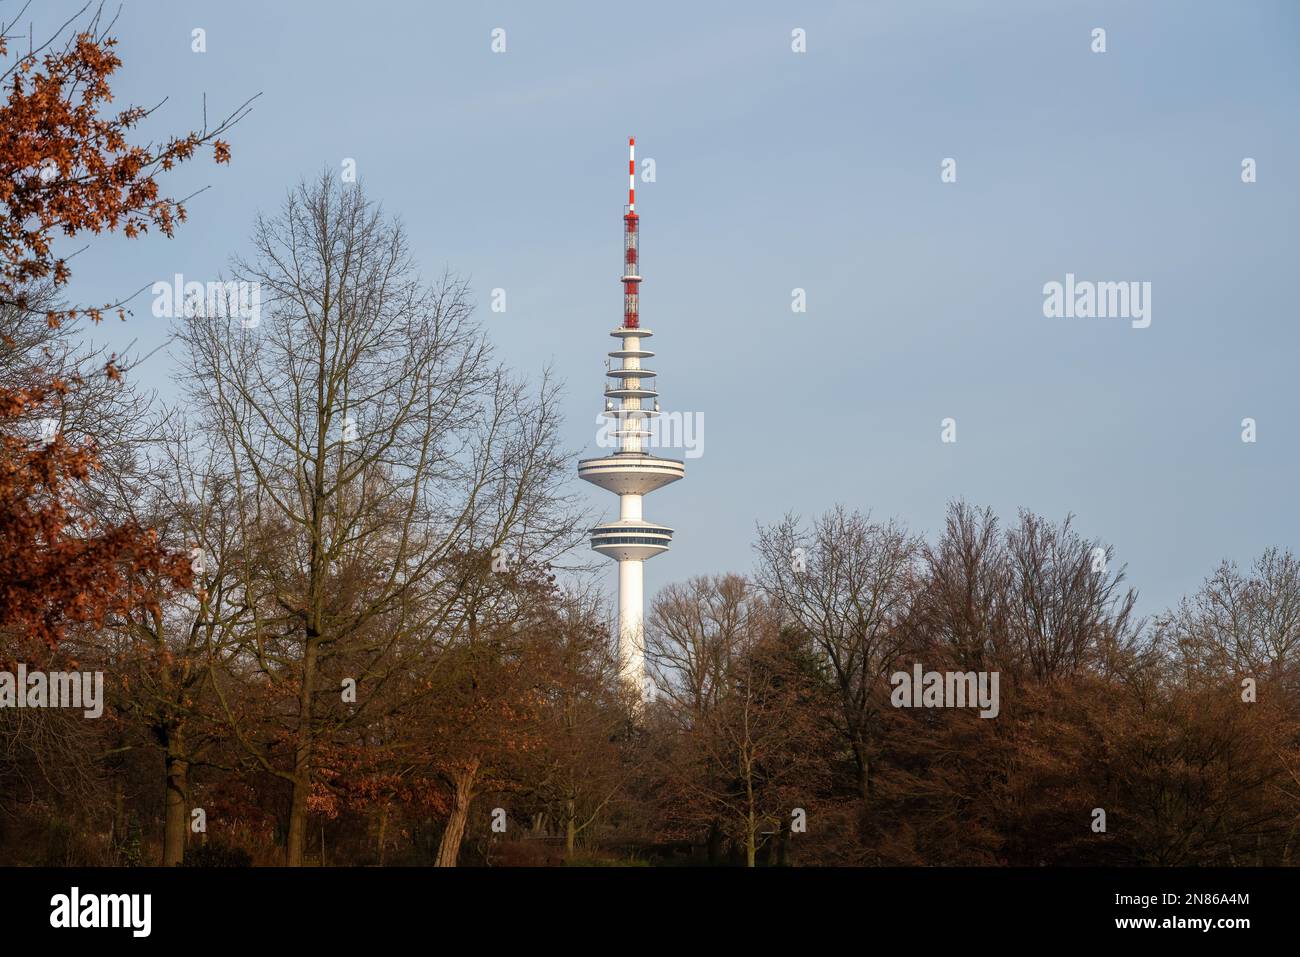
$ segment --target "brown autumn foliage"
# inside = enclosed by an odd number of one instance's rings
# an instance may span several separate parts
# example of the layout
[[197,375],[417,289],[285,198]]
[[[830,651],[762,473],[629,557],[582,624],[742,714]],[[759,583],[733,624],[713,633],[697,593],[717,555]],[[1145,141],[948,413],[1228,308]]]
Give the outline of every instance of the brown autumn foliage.
[[[1146,624],[1127,621],[1128,593],[1111,581],[1080,588],[1072,571],[1096,546],[1032,515],[1003,532],[990,514],[957,506],[945,536],[923,547],[898,623],[897,651],[872,687],[871,782],[864,807],[859,767],[841,719],[839,683],[828,655],[754,582],[735,576],[700,579],[666,589],[655,606],[651,648],[660,694],[647,705],[632,708],[614,678],[608,631],[535,567],[495,577],[478,555],[479,584],[456,578],[474,613],[446,631],[398,643],[384,667],[387,677],[349,703],[336,693],[316,711],[318,742],[304,864],[538,864],[591,861],[754,865],[1047,865],[1292,864],[1300,831],[1300,709],[1288,688],[1296,667],[1286,634],[1230,633],[1234,620],[1290,624],[1285,610],[1298,598],[1287,553],[1272,553],[1247,572],[1222,569],[1178,610]],[[110,721],[48,724],[25,732],[110,756],[82,763],[80,778],[41,777],[38,768],[0,765],[0,845],[6,861],[148,862],[159,860],[166,812],[155,713],[138,707],[128,690],[144,679],[134,658],[111,658],[78,634],[82,664],[115,672],[129,687],[108,703]],[[186,732],[207,737],[185,765],[185,808],[205,811],[207,831],[181,834],[182,860],[195,864],[281,862],[291,806],[283,782],[248,754],[256,748],[272,767],[288,767],[294,684],[278,687],[230,646],[215,646],[209,674],[181,704]],[[916,662],[931,670],[994,670],[1001,676],[999,715],[983,719],[975,709],[892,707],[889,675]],[[75,791],[80,842],[74,842],[49,818]],[[1053,645],[1029,608],[1046,620],[1089,624]],[[331,661],[326,687],[355,668],[355,649]],[[240,710],[238,727],[224,722],[213,688]],[[1237,618],[1215,615],[1231,578]],[[1259,646],[1280,649],[1281,659],[1255,659]],[[1224,648],[1242,648],[1242,661],[1222,659]]]
[[[83,315],[98,323],[108,306],[79,308],[52,299],[70,281],[69,267],[56,242],[90,233],[119,232],[131,238],[153,227],[169,236],[185,215],[184,205],[161,194],[155,175],[191,158],[199,146],[211,142],[217,162],[229,161],[229,147],[218,135],[239,117],[233,116],[213,130],[190,131],[154,148],[131,144],[127,136],[150,112],[138,106],[107,114],[111,77],[122,63],[113,50],[116,44],[98,12],[70,32],[56,31],[44,44],[15,55],[8,26],[0,27],[0,60],[6,93],[0,104],[0,307],[20,321],[30,314],[52,328]],[[84,384],[78,374],[62,377],[43,368],[42,355],[32,355],[27,383],[0,382],[0,629],[54,646],[69,623],[88,622],[102,627],[107,617],[154,598],[139,581],[167,579],[181,588],[188,582],[188,565],[160,547],[155,533],[131,521],[107,522],[89,511],[79,494],[100,466],[96,443],[35,434],[31,427],[39,418],[57,422],[60,403]],[[14,350],[22,347],[8,329],[0,348]],[[106,371],[114,379],[122,373],[111,358]]]
[[[216,163],[230,162],[230,147],[219,135],[238,119],[241,110],[211,130],[188,131],[152,148],[131,143],[127,136],[152,111],[136,105],[114,113],[104,109],[112,99],[110,80],[122,63],[115,51],[117,43],[98,12],[70,32],[58,31],[38,47],[15,55],[8,27],[0,28],[0,58],[9,61],[1,76],[8,93],[0,108],[0,243],[0,305],[31,309],[30,290],[43,279],[63,288],[71,278],[67,260],[56,251],[57,238],[119,231],[129,239],[155,228],[168,237],[186,216],[184,204],[161,193],[156,175],[192,158],[199,147],[211,143]],[[84,314],[98,322],[106,310],[122,306],[118,303],[95,307],[45,308],[44,316],[52,326]]]
[[[0,627],[53,647],[59,643],[69,623],[86,622],[101,628],[110,615],[120,614],[140,603],[158,600],[144,581],[166,577],[183,587],[188,580],[188,562],[160,548],[154,533],[131,523],[103,523],[86,510],[78,493],[99,465],[92,446],[70,443],[59,435],[48,443],[25,434],[22,425],[48,406],[48,393],[0,391]],[[49,392],[58,394],[65,386],[55,381]]]

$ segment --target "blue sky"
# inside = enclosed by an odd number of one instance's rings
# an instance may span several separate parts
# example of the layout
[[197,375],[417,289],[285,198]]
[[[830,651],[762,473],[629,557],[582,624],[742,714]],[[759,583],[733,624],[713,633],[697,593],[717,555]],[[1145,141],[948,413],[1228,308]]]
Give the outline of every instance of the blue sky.
[[[933,534],[949,500],[962,497],[1012,518],[1020,505],[1058,519],[1073,511],[1083,534],[1111,543],[1151,613],[1191,591],[1222,557],[1247,563],[1269,544],[1296,545],[1300,520],[1294,501],[1300,449],[1293,369],[1300,348],[1294,287],[1300,225],[1300,7],[1288,2],[937,2],[678,4],[184,2],[126,0],[117,27],[125,66],[114,87],[119,105],[166,102],[145,128],[154,137],[198,123],[204,93],[213,118],[260,91],[253,113],[232,132],[233,164],[193,163],[170,178],[173,195],[208,185],[174,240],[97,238],[74,261],[74,294],[99,301],[174,275],[211,280],[247,242],[255,213],[274,210],[292,183],[354,157],[364,187],[406,222],[415,255],[430,278],[447,268],[472,280],[482,319],[509,365],[536,374],[548,362],[565,382],[569,445],[592,455],[610,330],[621,322],[620,249],[628,135],[656,165],[656,182],[641,183],[643,324],[652,328],[664,408],[704,415],[704,456],[688,461],[688,478],[649,497],[645,516],[678,529],[673,551],[647,565],[647,591],[692,574],[750,569],[755,524],[845,503]],[[1043,317],[1043,285],[1070,272],[1082,279],[1152,283],[1152,323]],[[167,336],[144,295],[127,325],[107,324],[96,337],[147,349]],[[161,352],[138,369],[142,382],[171,395],[171,361]],[[1241,183],[1242,158],[1257,160],[1258,182]],[[940,162],[957,160],[957,183],[940,183]],[[507,312],[489,311],[492,288],[507,290]],[[1242,443],[1240,421],[1256,418],[1258,442]],[[957,420],[957,443],[939,441],[943,418]],[[791,312],[792,288],[806,289],[807,313]],[[1107,52],[1090,52],[1093,28],[1107,30]],[[791,29],[806,30],[807,53],[791,52]],[[491,30],[505,29],[507,52],[490,52]],[[207,53],[191,52],[193,28],[206,29]],[[614,497],[584,486],[591,503],[612,509]],[[74,8],[50,2],[36,16]]]

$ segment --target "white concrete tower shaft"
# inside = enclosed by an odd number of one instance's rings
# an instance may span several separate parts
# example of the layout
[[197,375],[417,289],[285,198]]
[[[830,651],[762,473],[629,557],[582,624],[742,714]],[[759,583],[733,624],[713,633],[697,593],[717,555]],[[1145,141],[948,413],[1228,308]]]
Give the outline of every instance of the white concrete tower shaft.
[[619,518],[591,529],[591,548],[619,562],[618,653],[622,677],[642,698],[649,692],[645,666],[643,562],[668,549],[674,529],[648,522],[643,517],[643,496],[684,476],[684,463],[650,454],[654,431],[649,425],[659,414],[656,374],[641,363],[655,354],[643,348],[643,340],[652,336],[651,331],[640,326],[639,291],[640,279],[639,218],[635,210],[635,140],[629,139],[629,196],[624,218],[624,248],[622,282],[624,289],[624,323],[609,334],[620,340],[619,348],[607,354],[617,365],[607,363],[604,416],[614,428],[604,432],[614,453],[578,462],[579,477],[619,496]]

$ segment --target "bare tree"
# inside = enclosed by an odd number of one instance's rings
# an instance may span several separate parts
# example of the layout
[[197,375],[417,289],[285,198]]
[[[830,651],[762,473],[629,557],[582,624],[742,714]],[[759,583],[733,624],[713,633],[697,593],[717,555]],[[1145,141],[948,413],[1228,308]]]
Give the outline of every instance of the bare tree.
[[780,610],[785,622],[809,637],[820,651],[838,697],[836,728],[850,752],[858,775],[858,789],[865,812],[870,800],[870,742],[884,682],[905,641],[905,624],[919,549],[914,538],[895,522],[874,523],[865,515],[836,506],[805,528],[792,516],[758,531],[759,584]]
[[960,501],[949,507],[944,531],[936,545],[923,544],[924,574],[914,605],[911,624],[919,646],[940,646],[961,667],[984,671],[987,660],[996,660],[1008,637],[1010,571],[997,520],[990,509],[975,509]]
[[[396,645],[415,636],[450,641],[465,610],[456,585],[468,553],[500,554],[517,563],[566,545],[573,526],[555,489],[564,461],[555,446],[554,385],[546,379],[532,395],[494,363],[483,335],[471,321],[467,287],[447,276],[430,288],[416,275],[402,228],[354,186],[341,186],[327,173],[291,192],[277,218],[256,221],[252,259],[236,261],[237,280],[258,283],[264,305],[257,327],[245,329],[218,310],[201,309],[183,320],[190,401],[221,453],[235,490],[242,546],[261,558],[242,562],[251,621],[243,645],[245,667],[251,663],[291,701],[284,715],[293,750],[286,768],[240,729],[237,708],[220,694],[232,728],[263,767],[292,785],[286,861],[302,864],[317,739],[343,723],[368,720],[367,695],[383,683],[384,663]],[[339,687],[322,685],[328,659],[342,655],[358,665],[356,707],[341,707]]]
[[1176,609],[1158,622],[1159,632],[1191,674],[1212,679],[1237,675],[1279,678],[1295,674],[1300,664],[1300,563],[1290,551],[1270,547],[1244,573],[1233,563],[1224,561],[1193,596],[1184,599]]
[[715,578],[695,578],[683,586],[670,586],[655,603],[649,647],[656,671],[668,691],[658,706],[671,719],[659,728],[667,736],[664,766],[676,813],[687,825],[708,827],[711,856],[716,859],[716,842],[728,834],[750,868],[756,865],[758,852],[770,843],[783,848],[794,806],[807,804],[825,770],[824,754],[830,730],[822,703],[822,684],[806,634],[781,628],[779,611],[742,577],[729,575]]
[[1018,525],[1007,532],[1006,539],[1010,592],[1008,660],[1018,659],[1038,681],[1074,675],[1089,667],[1104,669],[1128,658],[1143,624],[1133,614],[1137,593],[1124,585],[1124,568],[1111,568],[1112,549],[1082,538],[1073,528],[1070,515],[1059,526],[1022,509]]
[[699,576],[686,582],[668,584],[656,597],[651,610],[647,641],[646,656],[657,691],[687,715],[701,715],[715,705],[722,691],[731,659],[745,636],[756,597],[755,591],[743,577],[731,574],[722,576]]
[[137,465],[137,497],[121,505],[140,522],[155,529],[167,546],[190,555],[193,589],[168,595],[158,603],[131,611],[101,636],[100,660],[111,662],[117,709],[132,718],[162,752],[165,788],[162,861],[165,867],[182,863],[190,824],[192,772],[226,736],[210,691],[211,671],[239,652],[239,637],[250,621],[246,590],[235,487],[216,456],[178,415],[169,415],[150,431],[156,437],[147,464]]
[[578,840],[588,834],[639,767],[623,758],[619,740],[628,723],[618,669],[607,629],[600,625],[599,603],[583,592],[569,591],[555,610],[550,623],[554,636],[547,687],[545,746],[540,750],[538,766],[532,769],[532,790],[542,801],[541,819],[535,819],[535,825],[543,825],[546,818],[555,821],[564,838],[566,857],[573,858]]

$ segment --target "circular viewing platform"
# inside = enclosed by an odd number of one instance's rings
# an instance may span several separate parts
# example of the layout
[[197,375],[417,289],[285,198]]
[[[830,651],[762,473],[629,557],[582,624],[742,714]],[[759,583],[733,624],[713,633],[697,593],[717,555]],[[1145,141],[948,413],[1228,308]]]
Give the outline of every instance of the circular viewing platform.
[[647,338],[652,336],[653,334],[649,329],[642,327],[631,328],[621,327],[610,332],[611,337],[621,338],[634,337]]
[[604,395],[608,398],[617,398],[621,399],[638,398],[655,398],[660,394],[655,390],[640,388],[612,388],[605,390]]
[[606,418],[617,419],[623,421],[630,419],[659,417],[661,415],[660,411],[653,409],[612,409],[602,411],[601,416]]
[[592,549],[615,560],[645,560],[668,549],[672,539],[673,529],[639,520],[627,520],[595,526],[590,531]]
[[683,462],[654,456],[644,452],[618,452],[604,457],[582,460],[578,464],[578,477],[616,494],[646,494],[684,477],[685,467]]

